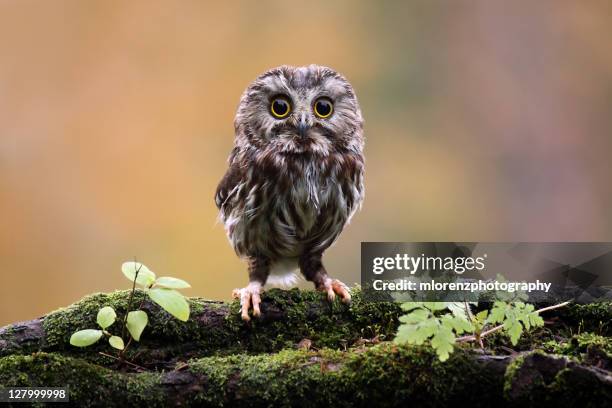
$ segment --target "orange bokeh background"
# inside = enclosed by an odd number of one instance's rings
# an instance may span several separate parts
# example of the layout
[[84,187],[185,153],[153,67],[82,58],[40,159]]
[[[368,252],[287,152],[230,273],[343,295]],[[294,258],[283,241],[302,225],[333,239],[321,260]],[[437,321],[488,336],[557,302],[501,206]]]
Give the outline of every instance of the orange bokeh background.
[[0,325],[40,315],[94,292],[128,287],[119,265],[135,256],[159,274],[183,278],[193,285],[187,294],[228,300],[232,288],[246,284],[245,266],[235,256],[216,217],[213,195],[233,142],[233,116],[242,90],[262,71],[281,64],[300,65],[315,63],[331,66],[347,76],[356,89],[366,122],[367,192],[364,208],[326,257],[329,272],[350,284],[359,281],[359,242],[364,241],[515,241],[612,240],[612,193],[610,153],[612,149],[612,90],[611,5],[604,2],[533,1],[295,2],[267,1],[218,2],[188,1],[59,1],[1,0],[0,9]]

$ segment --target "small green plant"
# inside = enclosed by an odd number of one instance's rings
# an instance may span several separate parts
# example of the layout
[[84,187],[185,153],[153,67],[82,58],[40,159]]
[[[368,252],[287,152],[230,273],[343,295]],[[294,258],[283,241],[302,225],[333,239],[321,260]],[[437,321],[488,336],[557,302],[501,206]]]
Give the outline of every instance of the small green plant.
[[[400,317],[400,325],[394,341],[397,344],[410,344],[421,345],[427,341],[436,352],[440,361],[445,361],[453,351],[455,342],[478,342],[483,348],[483,338],[488,335],[501,330],[508,335],[512,344],[516,345],[523,332],[533,327],[539,327],[544,325],[544,321],[539,314],[543,312],[567,305],[567,302],[537,310],[530,304],[518,302],[495,301],[491,310],[483,310],[474,315],[471,309],[473,303],[415,302],[408,302],[401,305],[402,309],[409,313]],[[466,336],[459,337],[462,333],[470,333]]]
[[437,312],[447,309],[447,304],[440,302],[408,302],[401,305],[402,309],[410,313],[403,316],[399,319],[402,324],[399,326],[397,335],[395,338],[395,343],[404,343],[420,345],[429,339],[431,345],[435,350],[441,361],[445,361],[453,350],[453,346],[457,335],[473,329],[472,323],[458,312],[436,315]]
[[[86,329],[75,332],[70,339],[70,344],[77,347],[87,347],[96,343],[105,335],[111,347],[121,350],[120,360],[132,341],[139,341],[142,334],[148,323],[148,314],[142,308],[144,300],[136,310],[132,310],[132,302],[137,285],[141,286],[150,299],[176,318],[182,321],[187,321],[190,314],[190,308],[186,298],[177,289],[190,288],[189,284],[183,280],[171,277],[157,277],[151,270],[141,263],[135,261],[123,263],[121,270],[126,277],[132,282],[132,288],[128,302],[127,312],[122,321],[123,325],[121,336],[113,335],[108,329],[117,321],[117,315],[114,309],[109,306],[102,307],[98,312],[96,321],[100,329]],[[126,330],[129,334],[129,340],[125,344]]]

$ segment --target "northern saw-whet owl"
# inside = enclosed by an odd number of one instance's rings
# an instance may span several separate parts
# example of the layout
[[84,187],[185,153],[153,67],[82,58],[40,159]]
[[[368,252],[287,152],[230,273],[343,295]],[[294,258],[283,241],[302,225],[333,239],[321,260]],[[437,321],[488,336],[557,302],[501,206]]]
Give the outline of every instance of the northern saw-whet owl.
[[348,289],[342,282],[330,278],[322,262],[323,252],[332,245],[361,204],[364,194],[363,120],[354,90],[344,77],[330,68],[310,64],[306,67],[281,66],[263,73],[243,92],[235,119],[235,142],[229,158],[229,168],[219,184],[215,196],[215,201],[230,242],[237,254],[248,261],[249,284],[244,288],[234,290],[234,297],[240,298],[242,319],[249,321],[249,309],[256,318],[260,315],[260,294],[264,285],[287,287],[295,283],[297,269],[332,301],[337,294],[345,303],[351,302]]

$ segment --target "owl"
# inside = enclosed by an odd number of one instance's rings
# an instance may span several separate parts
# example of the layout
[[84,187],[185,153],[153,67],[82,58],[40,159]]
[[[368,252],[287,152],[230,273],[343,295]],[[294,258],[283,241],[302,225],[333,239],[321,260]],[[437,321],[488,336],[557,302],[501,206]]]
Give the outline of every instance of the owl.
[[354,89],[344,77],[330,68],[312,65],[304,67],[281,66],[265,72],[249,85],[242,95],[234,122],[235,134],[234,146],[229,157],[229,167],[216,190],[215,201],[229,240],[238,256],[247,261],[249,281],[245,288],[234,290],[233,296],[240,299],[242,320],[250,321],[249,310],[255,318],[260,316],[260,295],[264,285],[287,287],[296,283],[297,270],[332,302],[337,294],[345,304],[350,302],[350,294],[343,283],[329,276],[322,262],[323,254],[335,241],[362,203],[364,192],[363,120]]

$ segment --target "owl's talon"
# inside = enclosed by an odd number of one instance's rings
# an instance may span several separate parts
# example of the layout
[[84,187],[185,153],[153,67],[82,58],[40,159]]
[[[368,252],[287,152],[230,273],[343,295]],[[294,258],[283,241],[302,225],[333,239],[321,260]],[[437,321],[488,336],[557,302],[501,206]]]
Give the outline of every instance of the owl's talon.
[[331,286],[327,289],[327,297],[329,302],[334,302],[335,298],[335,294],[334,291]]
[[332,286],[334,292],[339,295],[343,303],[348,304],[351,302],[351,296],[348,290],[348,287],[342,282],[336,279],[335,278],[332,282],[331,286]]
[[260,295],[261,289],[261,285],[256,282],[251,282],[247,287],[240,289],[234,289],[232,296],[237,299],[240,299],[241,309],[241,318],[246,322],[250,321],[249,310],[252,306],[254,317],[261,317],[260,305],[261,301]]
[[334,302],[336,295],[340,296],[342,303],[349,304],[351,300],[351,297],[347,286],[339,280],[327,278],[324,282],[322,287],[319,290],[325,291],[329,302]]
[[256,317],[261,317],[260,304],[261,301],[259,293],[253,293],[251,299],[253,310],[253,316]]

